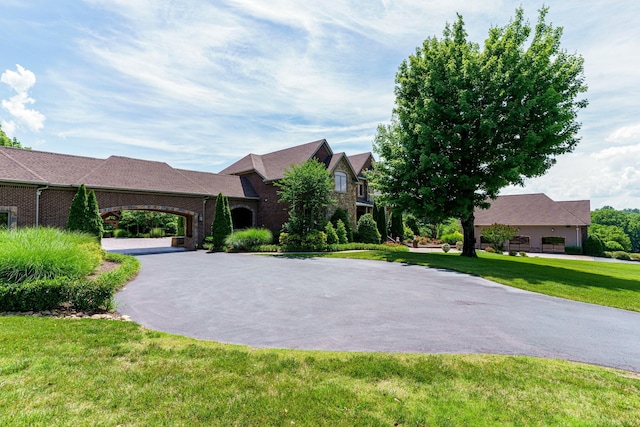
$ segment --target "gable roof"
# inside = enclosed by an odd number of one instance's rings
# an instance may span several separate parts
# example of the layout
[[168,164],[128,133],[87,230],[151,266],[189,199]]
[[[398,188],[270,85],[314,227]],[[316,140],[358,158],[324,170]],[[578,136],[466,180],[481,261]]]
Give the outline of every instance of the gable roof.
[[289,168],[292,164],[301,164],[313,158],[324,145],[330,155],[332,152],[326,140],[320,140],[277,151],[262,155],[250,154],[222,170],[219,174],[225,174],[240,175],[252,172],[256,172],[266,181],[271,181],[281,179],[284,175],[285,170]]
[[514,226],[557,226],[561,225],[580,226],[590,225],[590,200],[555,202],[543,193],[536,194],[512,195],[499,196],[494,200],[488,201],[492,204],[489,209],[476,209],[474,213],[475,217],[475,225],[488,226],[496,223]]
[[364,153],[348,156],[349,161],[350,161],[354,170],[358,176],[361,176],[363,172],[374,160],[373,156],[371,152]]
[[206,195],[216,195],[221,192],[229,197],[256,197],[255,190],[238,176],[226,176],[203,172],[187,171],[174,168],[163,162],[150,161],[118,156],[111,156],[106,159],[101,159],[5,147],[0,147],[0,181],[59,186],[78,186],[83,183],[89,188],[101,188]]
[[345,162],[353,175],[354,179],[357,179],[357,175],[358,176],[349,160],[349,157],[345,155],[346,154],[342,152],[331,155],[329,162],[327,166],[327,171],[331,172],[337,167],[340,162],[344,159]]

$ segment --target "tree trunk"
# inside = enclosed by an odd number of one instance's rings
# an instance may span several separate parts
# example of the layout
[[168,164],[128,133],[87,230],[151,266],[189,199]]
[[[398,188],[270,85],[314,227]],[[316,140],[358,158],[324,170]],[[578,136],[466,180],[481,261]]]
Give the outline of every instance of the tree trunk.
[[474,222],[475,218],[472,212],[467,218],[463,218],[461,222],[463,229],[464,240],[463,243],[463,250],[461,256],[469,257],[474,258],[478,258],[475,249],[475,243]]

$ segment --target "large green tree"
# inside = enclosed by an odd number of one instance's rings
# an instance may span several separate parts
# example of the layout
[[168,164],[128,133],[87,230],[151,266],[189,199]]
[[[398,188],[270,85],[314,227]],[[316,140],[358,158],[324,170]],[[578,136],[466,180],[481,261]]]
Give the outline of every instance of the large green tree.
[[508,26],[491,28],[482,48],[468,40],[462,17],[445,28],[442,39],[430,37],[400,66],[396,78],[396,107],[391,125],[380,125],[373,147],[381,158],[372,177],[391,205],[400,206],[418,216],[441,220],[452,215],[460,219],[464,232],[463,256],[475,257],[474,208],[489,206],[488,200],[495,198],[501,188],[511,184],[522,185],[525,178],[543,175],[555,162],[555,157],[573,150],[579,140],[576,135],[581,125],[576,121],[578,111],[587,105],[587,100],[578,98],[585,90],[582,56],[569,54],[560,48],[561,29],[546,23],[547,8],[541,9],[535,29],[523,18],[523,10],[519,8]]
[[66,229],[73,231],[78,231],[85,232],[89,229],[87,224],[89,215],[88,208],[88,196],[86,190],[86,188],[83,183],[78,189],[71,203]]
[[[620,227],[629,238],[632,252],[640,252],[640,211],[636,209],[615,210],[612,206],[605,206],[602,208],[591,212],[592,224],[596,225],[613,226]],[[593,234],[593,225],[589,234]],[[625,244],[620,242],[623,246]]]
[[284,227],[288,233],[300,236],[304,236],[313,230],[321,230],[326,219],[328,205],[334,201],[331,197],[334,187],[334,183],[324,164],[314,158],[300,165],[293,165],[285,171],[284,177],[274,185],[280,189],[276,192],[280,197],[279,201],[289,203],[289,220]]

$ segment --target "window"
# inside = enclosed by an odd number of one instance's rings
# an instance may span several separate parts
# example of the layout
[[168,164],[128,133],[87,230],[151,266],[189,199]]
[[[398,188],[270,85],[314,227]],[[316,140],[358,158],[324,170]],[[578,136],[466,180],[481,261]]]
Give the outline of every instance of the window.
[[337,192],[346,193],[347,191],[347,178],[345,173],[341,172],[336,172],[335,175],[335,191]]
[[9,213],[7,212],[0,212],[0,229],[9,227]]
[[364,196],[364,184],[358,184],[358,197],[363,198]]

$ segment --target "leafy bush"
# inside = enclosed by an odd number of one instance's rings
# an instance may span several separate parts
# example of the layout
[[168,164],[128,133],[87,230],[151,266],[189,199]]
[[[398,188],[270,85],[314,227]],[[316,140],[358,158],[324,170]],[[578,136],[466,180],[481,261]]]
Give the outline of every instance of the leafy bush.
[[496,250],[492,247],[488,246],[490,247],[485,248],[485,252],[490,253],[496,253]]
[[457,232],[454,232],[449,234],[445,234],[440,236],[440,240],[451,245],[455,245],[457,241],[463,241],[463,235],[459,232],[455,231]]
[[518,231],[513,227],[507,225],[494,223],[494,224],[490,226],[485,228],[481,231],[481,235],[483,239],[489,242],[494,249],[498,252],[502,252],[504,249],[504,244],[515,237]]
[[365,214],[359,219],[357,227],[357,231],[358,241],[364,243],[368,243],[379,244],[381,240],[381,237],[377,227],[376,223],[371,214]]
[[362,250],[371,250],[391,252],[408,252],[409,248],[402,244],[386,243],[380,244],[376,244],[356,242],[351,242],[353,243],[334,245],[329,245],[326,250],[335,252],[339,251]]
[[527,253],[523,251],[520,251],[519,254],[522,257],[528,257]]
[[629,255],[632,261],[640,261],[640,253],[634,253]]
[[602,256],[605,258],[612,258],[612,252],[608,251],[604,251]]
[[619,243],[616,241],[608,241],[604,243],[605,249],[606,251],[613,252],[620,251],[624,251],[624,247]]
[[581,255],[582,253],[582,247],[578,246],[566,246],[565,249],[565,253],[571,255]]
[[74,232],[66,232],[59,229],[41,227],[39,228],[22,228],[15,230],[0,230],[0,281],[19,283],[31,280],[52,278],[60,276],[66,276],[72,278],[83,277],[89,274],[99,265],[102,255],[102,250],[95,237],[84,233]]
[[629,236],[622,227],[611,225],[592,224],[589,228],[589,234],[596,235],[601,238],[603,242],[615,241],[620,244],[624,251],[630,251],[632,248],[631,240]]
[[337,208],[334,212],[330,219],[337,231],[338,229],[339,221],[342,221],[344,227],[346,231],[346,237],[349,242],[353,241],[353,232],[350,221],[347,211],[341,208]]
[[341,219],[338,219],[337,222],[336,228],[336,232],[338,239],[338,244],[345,244],[349,243],[348,232],[344,223]]
[[436,237],[441,240],[445,240],[443,238],[444,235],[448,235],[456,233],[462,233],[462,228],[459,220],[454,218],[450,218],[441,223],[437,228],[437,232]]
[[113,231],[113,236],[116,238],[127,238],[131,236],[131,234],[128,230],[120,228]]
[[603,256],[604,248],[604,244],[598,235],[589,235],[585,243],[585,254],[590,256],[599,257]]
[[56,278],[40,279],[19,283],[0,283],[0,311],[12,311],[16,312],[25,311],[37,311],[55,308],[65,301],[65,287],[72,279],[62,276]]
[[158,238],[165,237],[165,231],[161,228],[152,228],[150,231],[149,236],[152,238]]
[[325,227],[325,232],[327,236],[327,244],[331,245],[338,244],[339,242],[337,233],[331,222],[327,222],[327,223]]
[[323,251],[327,249],[327,238],[324,232],[318,230],[314,230],[303,237],[296,234],[291,234],[284,232],[280,234],[280,244],[283,251],[291,252],[292,251]]
[[224,244],[232,250],[245,250],[249,251],[254,250],[261,245],[267,245],[272,242],[273,236],[270,230],[258,228],[250,228],[244,230],[236,231],[232,233],[225,239]]
[[462,251],[463,249],[463,241],[456,241],[455,246],[457,250]]
[[622,260],[631,261],[631,257],[630,256],[627,252],[623,251],[616,251],[612,253],[612,257],[615,259]]
[[446,244],[443,244],[441,248],[442,248],[443,252],[447,253],[449,252],[451,248],[449,244],[448,243],[444,243]]

